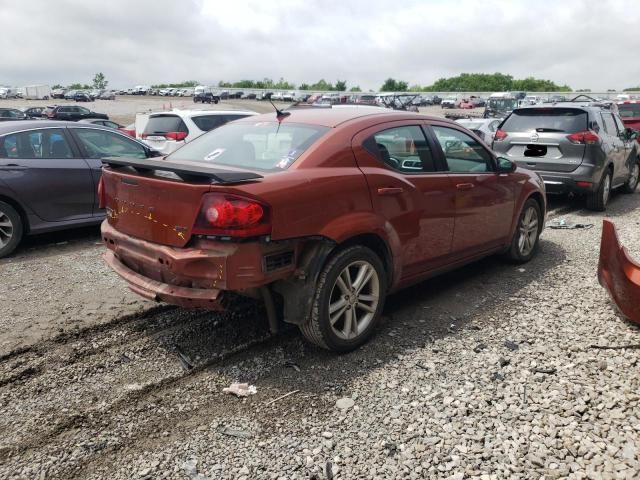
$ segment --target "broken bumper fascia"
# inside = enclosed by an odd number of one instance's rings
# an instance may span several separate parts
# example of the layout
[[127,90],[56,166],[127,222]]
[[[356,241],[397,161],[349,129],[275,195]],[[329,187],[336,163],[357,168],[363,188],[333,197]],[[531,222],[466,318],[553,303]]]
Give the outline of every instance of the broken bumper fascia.
[[632,322],[640,324],[640,265],[631,258],[626,249],[620,243],[614,224],[608,220],[603,220],[603,227],[598,272],[598,278],[600,283],[609,293],[616,306],[622,314]]
[[223,296],[221,290],[215,289],[201,289],[175,286],[160,282],[143,276],[130,269],[119,260],[112,251],[108,250],[103,254],[104,262],[128,283],[129,288],[134,292],[143,297],[155,301],[161,301],[175,305],[192,308],[205,308],[211,310],[224,310],[224,306],[222,300]]

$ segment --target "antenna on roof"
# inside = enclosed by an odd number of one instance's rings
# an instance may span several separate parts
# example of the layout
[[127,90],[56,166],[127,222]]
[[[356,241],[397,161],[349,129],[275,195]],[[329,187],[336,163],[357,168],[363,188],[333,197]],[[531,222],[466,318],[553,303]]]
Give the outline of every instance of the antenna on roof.
[[289,116],[292,113],[290,112],[286,112],[279,109],[276,106],[272,101],[270,97],[269,100],[269,101],[274,108],[275,109],[278,120],[279,120],[282,118]]

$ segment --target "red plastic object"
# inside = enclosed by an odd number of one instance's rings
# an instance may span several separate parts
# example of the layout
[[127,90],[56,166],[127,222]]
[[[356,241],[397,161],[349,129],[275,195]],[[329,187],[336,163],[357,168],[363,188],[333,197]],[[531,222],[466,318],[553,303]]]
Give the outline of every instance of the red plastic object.
[[640,265],[631,258],[626,249],[620,244],[614,224],[608,220],[603,220],[603,226],[598,273],[599,282],[609,293],[612,299],[621,313],[632,322],[640,324]]

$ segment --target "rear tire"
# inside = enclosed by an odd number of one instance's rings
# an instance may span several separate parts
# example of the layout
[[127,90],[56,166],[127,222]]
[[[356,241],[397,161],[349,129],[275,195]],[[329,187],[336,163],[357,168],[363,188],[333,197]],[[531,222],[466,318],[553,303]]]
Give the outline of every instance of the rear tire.
[[610,169],[607,169],[604,174],[596,191],[592,192],[587,196],[586,205],[588,209],[595,211],[604,211],[611,195],[611,187],[612,173]]
[[23,225],[22,220],[18,212],[8,203],[0,201],[0,258],[7,256],[13,252],[21,240],[23,235]]
[[535,254],[538,248],[540,235],[542,229],[543,221],[541,210],[537,201],[530,197],[525,203],[520,213],[512,241],[509,249],[506,254],[506,258],[513,263],[525,263],[531,260]]
[[640,161],[636,161],[632,167],[629,178],[626,182],[621,189],[623,193],[631,194],[635,192],[638,182],[640,178]]
[[346,353],[359,347],[372,336],[381,317],[387,290],[387,279],[382,260],[371,250],[362,246],[353,246],[338,252],[328,260],[319,276],[314,295],[311,314],[307,322],[299,326],[304,337],[313,344],[338,353]]

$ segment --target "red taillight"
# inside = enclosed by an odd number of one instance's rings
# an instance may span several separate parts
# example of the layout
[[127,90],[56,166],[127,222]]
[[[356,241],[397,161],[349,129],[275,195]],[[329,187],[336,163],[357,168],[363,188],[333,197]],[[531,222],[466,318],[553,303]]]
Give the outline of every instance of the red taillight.
[[584,181],[577,181],[576,184],[579,187],[585,188],[589,188],[592,187],[593,183],[592,182]]
[[177,141],[185,140],[184,139],[188,136],[187,132],[168,132],[164,134],[165,138],[170,139]]
[[146,133],[142,133],[141,136],[142,139],[145,139],[151,136],[163,136],[167,139],[171,140],[180,141],[185,140],[188,135],[188,132],[167,132],[165,133],[152,134]]
[[205,195],[193,230],[193,234],[199,234],[215,236],[248,237],[271,234],[271,226],[268,207],[260,202],[251,199],[230,194],[212,193]]
[[494,140],[497,141],[501,141],[505,139],[508,135],[505,131],[499,129],[495,132],[494,136]]
[[53,118],[55,114],[54,115],[54,111],[51,111],[47,112],[47,117],[49,118]]
[[571,134],[566,137],[571,143],[576,144],[582,144],[591,145],[596,144],[600,141],[600,137],[595,133],[589,130],[588,131],[578,132]]
[[119,130],[124,133],[130,136],[135,137],[136,135],[136,131],[134,130],[122,128],[119,129]]
[[106,197],[104,189],[104,179],[101,177],[99,181],[97,191],[99,206],[100,210],[106,207]]

